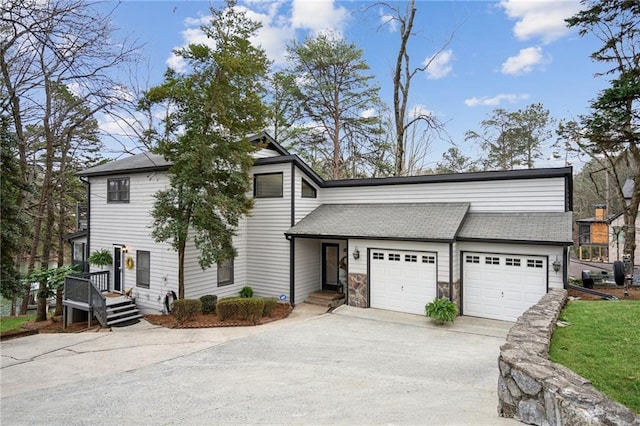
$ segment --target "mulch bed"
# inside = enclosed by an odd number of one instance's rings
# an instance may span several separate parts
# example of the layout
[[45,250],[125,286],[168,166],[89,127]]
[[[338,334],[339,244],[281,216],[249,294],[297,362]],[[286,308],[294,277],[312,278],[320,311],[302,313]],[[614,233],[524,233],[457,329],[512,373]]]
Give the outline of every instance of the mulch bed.
[[293,310],[292,306],[288,304],[279,303],[269,317],[263,317],[255,324],[249,320],[232,319],[221,321],[216,314],[210,314],[206,315],[202,314],[198,315],[193,319],[181,324],[179,324],[173,315],[145,315],[144,318],[152,324],[170,328],[200,328],[223,327],[251,326],[264,324],[286,318]]
[[[620,286],[599,286],[595,285],[593,289],[616,297],[621,300],[640,300],[640,286],[634,286],[630,287],[629,292],[629,296],[625,299],[624,292],[624,288]],[[584,292],[569,289],[567,294],[571,297],[576,297],[582,300],[603,300],[598,296],[594,295]]]

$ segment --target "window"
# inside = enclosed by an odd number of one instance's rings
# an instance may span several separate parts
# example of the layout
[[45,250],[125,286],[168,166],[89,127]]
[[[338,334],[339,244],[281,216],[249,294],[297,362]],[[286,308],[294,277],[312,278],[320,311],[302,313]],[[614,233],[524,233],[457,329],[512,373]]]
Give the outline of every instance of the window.
[[388,260],[391,261],[400,261],[400,254],[388,254]]
[[422,263],[435,264],[435,256],[422,256]]
[[465,260],[467,264],[468,263],[473,263],[478,264],[479,262],[479,256],[473,256],[467,255]]
[[233,284],[234,278],[234,263],[233,258],[224,262],[218,263],[217,268],[217,283],[218,287],[229,285]]
[[517,266],[517,267],[521,266],[521,259],[517,258],[506,258],[505,261],[506,266]]
[[150,251],[137,251],[136,254],[137,261],[136,262],[136,287],[149,288],[150,286]]
[[254,175],[254,198],[279,198],[283,197],[283,173],[271,173],[269,174],[260,174]]
[[373,259],[376,260],[384,260],[384,255],[383,253],[375,252],[373,254]]
[[417,263],[417,255],[405,255],[405,262]]
[[301,192],[302,198],[316,198],[317,196],[317,192],[315,188],[308,182],[304,179],[302,179],[302,190]]
[[497,257],[486,257],[485,260],[485,264],[495,265],[499,265],[500,263],[499,258]]
[[107,201],[110,203],[129,203],[129,193],[130,183],[129,178],[112,178],[107,181],[108,186],[107,197]]
[[527,267],[534,268],[543,268],[543,261],[541,260],[527,259]]
[[579,244],[590,244],[591,242],[591,225],[589,224],[579,224]]

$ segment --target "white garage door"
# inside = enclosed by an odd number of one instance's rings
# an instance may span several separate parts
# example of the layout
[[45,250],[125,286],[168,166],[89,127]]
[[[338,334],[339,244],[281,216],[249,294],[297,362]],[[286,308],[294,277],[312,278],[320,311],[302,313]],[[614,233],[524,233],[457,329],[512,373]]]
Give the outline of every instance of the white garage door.
[[436,258],[436,253],[426,252],[416,252],[392,250],[382,250],[372,249],[370,256],[370,275],[371,307],[416,314],[423,315],[426,303],[432,301],[436,294],[437,267]]
[[515,321],[519,316],[536,303],[547,292],[547,257],[464,252],[463,257],[463,315],[475,316],[500,320]]

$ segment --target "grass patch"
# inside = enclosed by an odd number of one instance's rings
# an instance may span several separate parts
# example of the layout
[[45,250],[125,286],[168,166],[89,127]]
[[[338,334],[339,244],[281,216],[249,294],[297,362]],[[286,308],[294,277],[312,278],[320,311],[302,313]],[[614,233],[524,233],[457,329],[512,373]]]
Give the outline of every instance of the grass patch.
[[4,317],[0,318],[0,333],[3,333],[7,331],[13,330],[20,329],[24,323],[35,320],[36,314],[32,314],[30,315],[19,316],[13,317]]
[[640,414],[640,301],[569,301],[560,316],[560,320],[570,323],[569,327],[558,327],[553,334],[550,350],[550,359],[569,368],[578,374],[590,380],[597,389],[636,412]]

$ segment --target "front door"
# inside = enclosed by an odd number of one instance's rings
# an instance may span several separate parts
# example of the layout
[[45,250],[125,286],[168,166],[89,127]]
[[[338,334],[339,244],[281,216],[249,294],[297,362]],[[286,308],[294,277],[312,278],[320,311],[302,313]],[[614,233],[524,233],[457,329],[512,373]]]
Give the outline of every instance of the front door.
[[322,263],[323,267],[322,272],[322,290],[329,290],[338,291],[339,285],[339,245],[330,243],[322,243]]
[[114,264],[113,273],[113,292],[122,292],[122,247],[114,247],[114,251],[113,260]]

